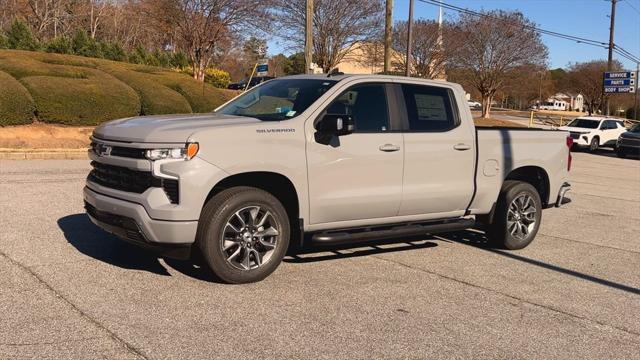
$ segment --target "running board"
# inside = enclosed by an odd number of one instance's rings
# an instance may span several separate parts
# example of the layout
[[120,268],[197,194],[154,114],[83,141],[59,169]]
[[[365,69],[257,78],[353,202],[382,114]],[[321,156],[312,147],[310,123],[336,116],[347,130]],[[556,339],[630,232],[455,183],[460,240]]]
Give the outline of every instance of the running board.
[[447,220],[437,222],[415,223],[404,225],[394,225],[366,228],[347,229],[313,234],[311,238],[312,243],[320,245],[324,244],[329,245],[363,242],[408,236],[413,236],[464,230],[475,226],[475,219],[464,219]]

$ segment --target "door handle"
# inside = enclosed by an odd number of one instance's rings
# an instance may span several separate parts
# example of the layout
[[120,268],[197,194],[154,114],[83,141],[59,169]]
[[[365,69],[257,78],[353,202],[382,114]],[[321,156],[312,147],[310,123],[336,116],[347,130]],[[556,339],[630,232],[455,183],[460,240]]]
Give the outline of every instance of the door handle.
[[392,144],[386,144],[379,147],[379,150],[386,152],[392,152],[400,150],[400,147]]
[[463,143],[459,143],[453,146],[454,149],[460,151],[465,151],[471,149],[471,146]]

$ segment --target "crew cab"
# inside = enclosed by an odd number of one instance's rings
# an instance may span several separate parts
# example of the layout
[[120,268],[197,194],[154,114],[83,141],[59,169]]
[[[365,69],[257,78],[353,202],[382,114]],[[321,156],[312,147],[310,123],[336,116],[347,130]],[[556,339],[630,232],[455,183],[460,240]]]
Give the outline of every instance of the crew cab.
[[575,147],[588,147],[589,151],[595,151],[600,147],[604,146],[609,147],[615,147],[619,136],[626,131],[622,120],[604,117],[588,116],[583,117],[578,117],[565,126],[559,128],[558,130],[569,131]]
[[543,209],[562,205],[570,185],[566,182],[571,164],[571,139],[565,131],[497,128],[476,129],[462,87],[454,83],[381,75],[300,75],[270,80],[239,96],[209,114],[169,115],[128,118],[106,123],[94,130],[89,156],[93,165],[84,189],[85,206],[90,219],[100,227],[128,241],[159,251],[164,256],[185,258],[197,250],[217,277],[232,284],[258,281],[273,273],[290,246],[338,244],[467,229],[483,223],[489,241],[497,246],[512,250],[524,248],[533,240],[539,228]]

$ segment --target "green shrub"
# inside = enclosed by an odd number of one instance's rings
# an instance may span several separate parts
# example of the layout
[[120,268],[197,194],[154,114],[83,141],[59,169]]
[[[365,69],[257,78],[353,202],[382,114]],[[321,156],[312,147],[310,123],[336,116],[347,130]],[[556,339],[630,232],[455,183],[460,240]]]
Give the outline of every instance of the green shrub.
[[115,61],[127,61],[127,54],[119,43],[100,42],[99,45],[104,58]]
[[208,68],[205,72],[205,81],[217,88],[221,88],[226,89],[230,82],[230,74],[226,71],[214,68]]
[[139,115],[140,104],[137,94],[132,89],[113,77],[98,70],[88,68],[83,70],[86,75],[86,79],[78,79],[49,76],[38,76],[26,77],[21,80],[35,100],[38,116],[40,121],[51,123],[60,123],[70,125],[97,125],[108,120]]
[[87,32],[81,29],[78,29],[72,41],[73,51],[74,54],[87,57],[91,57],[102,58],[103,56],[99,44],[87,34]]
[[[98,68],[112,75],[135,90],[139,95],[141,103],[141,115],[177,113],[191,113],[192,109],[188,101],[179,93],[167,87],[161,82],[163,73],[168,71],[159,68],[152,68],[144,66],[129,64],[105,63]],[[154,69],[158,72],[150,72]]]
[[4,49],[8,48],[8,41],[7,37],[3,34],[0,34],[0,49]]
[[37,50],[39,46],[37,39],[33,35],[28,25],[21,21],[17,19],[12,22],[12,23],[7,33],[7,42],[8,48],[12,49],[23,50]]
[[33,99],[25,87],[18,81],[7,73],[0,71],[0,126],[28,124],[33,121],[35,109],[35,104]]
[[45,51],[51,53],[68,54],[72,54],[74,50],[73,51],[73,46],[72,42],[69,38],[62,36],[53,39],[48,43],[44,47]]
[[189,60],[187,56],[187,55],[182,52],[175,52],[177,53],[173,53],[171,57],[171,61],[170,65],[175,68],[183,69],[189,66]]

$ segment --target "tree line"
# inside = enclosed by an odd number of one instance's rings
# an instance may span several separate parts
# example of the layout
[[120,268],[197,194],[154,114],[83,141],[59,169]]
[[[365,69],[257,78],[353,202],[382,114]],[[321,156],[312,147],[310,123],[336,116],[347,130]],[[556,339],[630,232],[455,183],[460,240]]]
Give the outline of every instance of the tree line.
[[[232,80],[249,76],[256,61],[268,57],[267,39],[277,38],[289,56],[278,54],[268,58],[274,76],[304,72],[304,58],[300,52],[304,46],[305,0],[0,0],[0,26],[8,35],[0,38],[0,46],[15,47],[10,41],[18,20],[33,34],[33,49],[100,57],[116,60],[184,68],[196,79],[204,81],[214,67],[229,73]],[[583,94],[588,109],[593,112],[602,107],[602,88],[601,61],[571,64],[565,69],[548,70],[548,51],[533,23],[519,11],[483,11],[481,16],[463,14],[439,24],[430,20],[417,20],[414,24],[410,72],[412,77],[435,78],[446,74],[447,79],[461,83],[474,99],[482,100],[484,116],[489,117],[492,102],[523,109],[560,91]],[[326,72],[338,66],[356,46],[366,51],[360,61],[373,65],[383,62],[384,0],[315,0],[313,12],[314,62]],[[392,72],[402,73],[406,66],[406,21],[394,23]],[[612,98],[614,108],[631,106],[632,96],[623,95]]]

